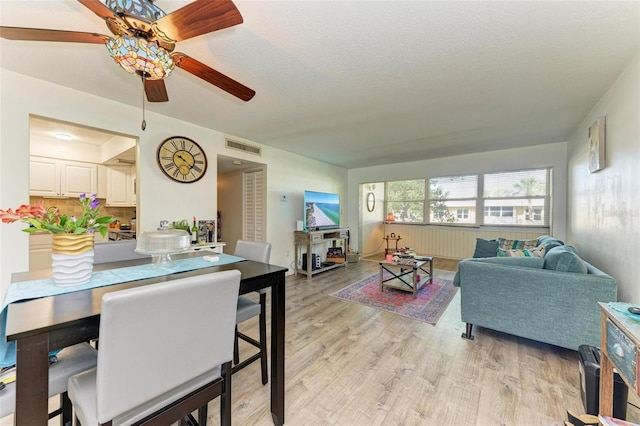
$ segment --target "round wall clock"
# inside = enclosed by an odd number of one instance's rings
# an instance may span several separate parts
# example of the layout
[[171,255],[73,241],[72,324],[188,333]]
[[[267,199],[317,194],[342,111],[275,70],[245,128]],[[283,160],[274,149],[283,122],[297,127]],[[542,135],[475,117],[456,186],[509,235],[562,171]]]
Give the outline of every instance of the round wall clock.
[[195,142],[187,137],[177,136],[173,136],[163,141],[159,146],[157,152],[157,161],[160,168],[169,178],[181,183],[192,183],[197,181],[203,177],[207,169],[207,158],[202,148]]

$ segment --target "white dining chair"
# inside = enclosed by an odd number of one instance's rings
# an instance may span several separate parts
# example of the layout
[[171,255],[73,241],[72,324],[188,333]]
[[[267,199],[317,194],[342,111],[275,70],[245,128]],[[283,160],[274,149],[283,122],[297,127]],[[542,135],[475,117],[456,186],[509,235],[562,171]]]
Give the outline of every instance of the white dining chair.
[[[267,355],[266,334],[266,289],[259,290],[259,301],[256,301],[249,297],[245,296],[238,297],[236,324],[236,335],[234,345],[234,362],[233,373],[237,372],[256,361],[261,359],[261,366],[262,384],[265,385],[268,381]],[[270,263],[271,243],[245,240],[238,240],[234,251],[234,255],[259,262],[266,263]],[[257,340],[245,334],[238,331],[237,325],[255,316],[259,316],[259,339]],[[238,338],[258,348],[259,352],[241,362],[240,363]]]
[[[71,404],[67,394],[67,385],[70,377],[81,372],[95,367],[97,362],[97,351],[87,343],[81,343],[63,349],[56,356],[57,361],[50,364],[49,371],[49,389],[48,393],[49,397],[60,396],[60,408],[48,414],[50,419],[60,415],[62,426],[72,421],[72,413]],[[15,413],[16,397],[15,381],[5,385],[0,391],[0,419]],[[5,380],[15,376],[15,368],[2,373],[2,379]]]
[[100,264],[105,263],[138,259],[149,258],[150,255],[135,252],[138,240],[132,239],[131,240],[113,241],[98,243],[94,244],[94,264]]
[[231,425],[231,364],[233,349],[236,308],[240,279],[238,269],[194,276],[107,293],[102,300],[100,327],[100,348],[96,368],[71,377],[69,381],[69,397],[73,404],[76,418],[83,426],[107,424],[113,425],[152,424],[171,424],[187,417],[194,422],[191,413],[198,409],[200,424],[206,423],[206,404],[220,395],[221,425]]

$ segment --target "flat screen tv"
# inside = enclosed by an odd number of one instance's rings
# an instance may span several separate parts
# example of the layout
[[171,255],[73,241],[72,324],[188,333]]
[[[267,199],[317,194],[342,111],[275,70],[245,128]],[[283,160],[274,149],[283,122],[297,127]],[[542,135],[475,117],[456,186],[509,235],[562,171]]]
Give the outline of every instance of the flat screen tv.
[[318,230],[340,228],[340,198],[339,194],[326,193],[310,191],[305,191],[304,196],[304,229],[311,231]]

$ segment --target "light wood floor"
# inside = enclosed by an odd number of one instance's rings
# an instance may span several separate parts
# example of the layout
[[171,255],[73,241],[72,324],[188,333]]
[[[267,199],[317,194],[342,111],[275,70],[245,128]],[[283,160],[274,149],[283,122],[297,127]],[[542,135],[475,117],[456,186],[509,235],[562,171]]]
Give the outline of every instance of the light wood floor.
[[[364,260],[339,269],[315,275],[310,282],[304,277],[287,277],[286,351],[286,425],[563,425],[568,409],[582,413],[577,352],[564,349],[480,328],[474,329],[475,341],[460,338],[465,326],[460,320],[460,302],[459,291],[435,326],[335,298],[328,295],[378,270],[378,262]],[[260,386],[258,364],[234,375],[233,386],[233,423],[237,425],[271,425],[269,407],[269,386]],[[458,262],[435,259],[436,276],[452,279]],[[212,424],[218,424],[218,404],[211,404]],[[629,406],[628,420],[640,419],[638,411]]]
[[[563,425],[568,409],[584,413],[580,397],[578,357],[576,352],[480,328],[474,329],[475,341],[460,338],[465,326],[460,320],[460,302],[459,291],[435,326],[335,298],[329,294],[378,271],[377,262],[364,260],[355,264],[316,275],[308,282],[305,277],[287,277],[286,352],[286,425],[456,425]],[[270,386],[261,386],[258,362],[233,376],[233,425],[273,425],[269,410]],[[454,272],[437,268],[455,269],[457,262],[435,261],[436,276],[452,279]],[[210,404],[210,426],[219,424],[217,400]],[[255,336],[257,321],[249,320],[240,328]],[[628,420],[639,422],[639,411],[629,406]],[[0,425],[11,424],[10,416],[0,420]],[[241,351],[248,353],[252,349],[241,346]]]

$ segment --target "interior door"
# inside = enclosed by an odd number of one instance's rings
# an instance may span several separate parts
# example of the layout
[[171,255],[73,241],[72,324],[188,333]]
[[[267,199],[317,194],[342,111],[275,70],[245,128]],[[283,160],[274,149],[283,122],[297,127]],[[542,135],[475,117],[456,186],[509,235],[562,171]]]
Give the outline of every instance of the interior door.
[[266,241],[265,228],[265,215],[266,211],[265,186],[264,169],[257,170],[244,171],[244,182],[243,229],[243,239],[255,241]]

